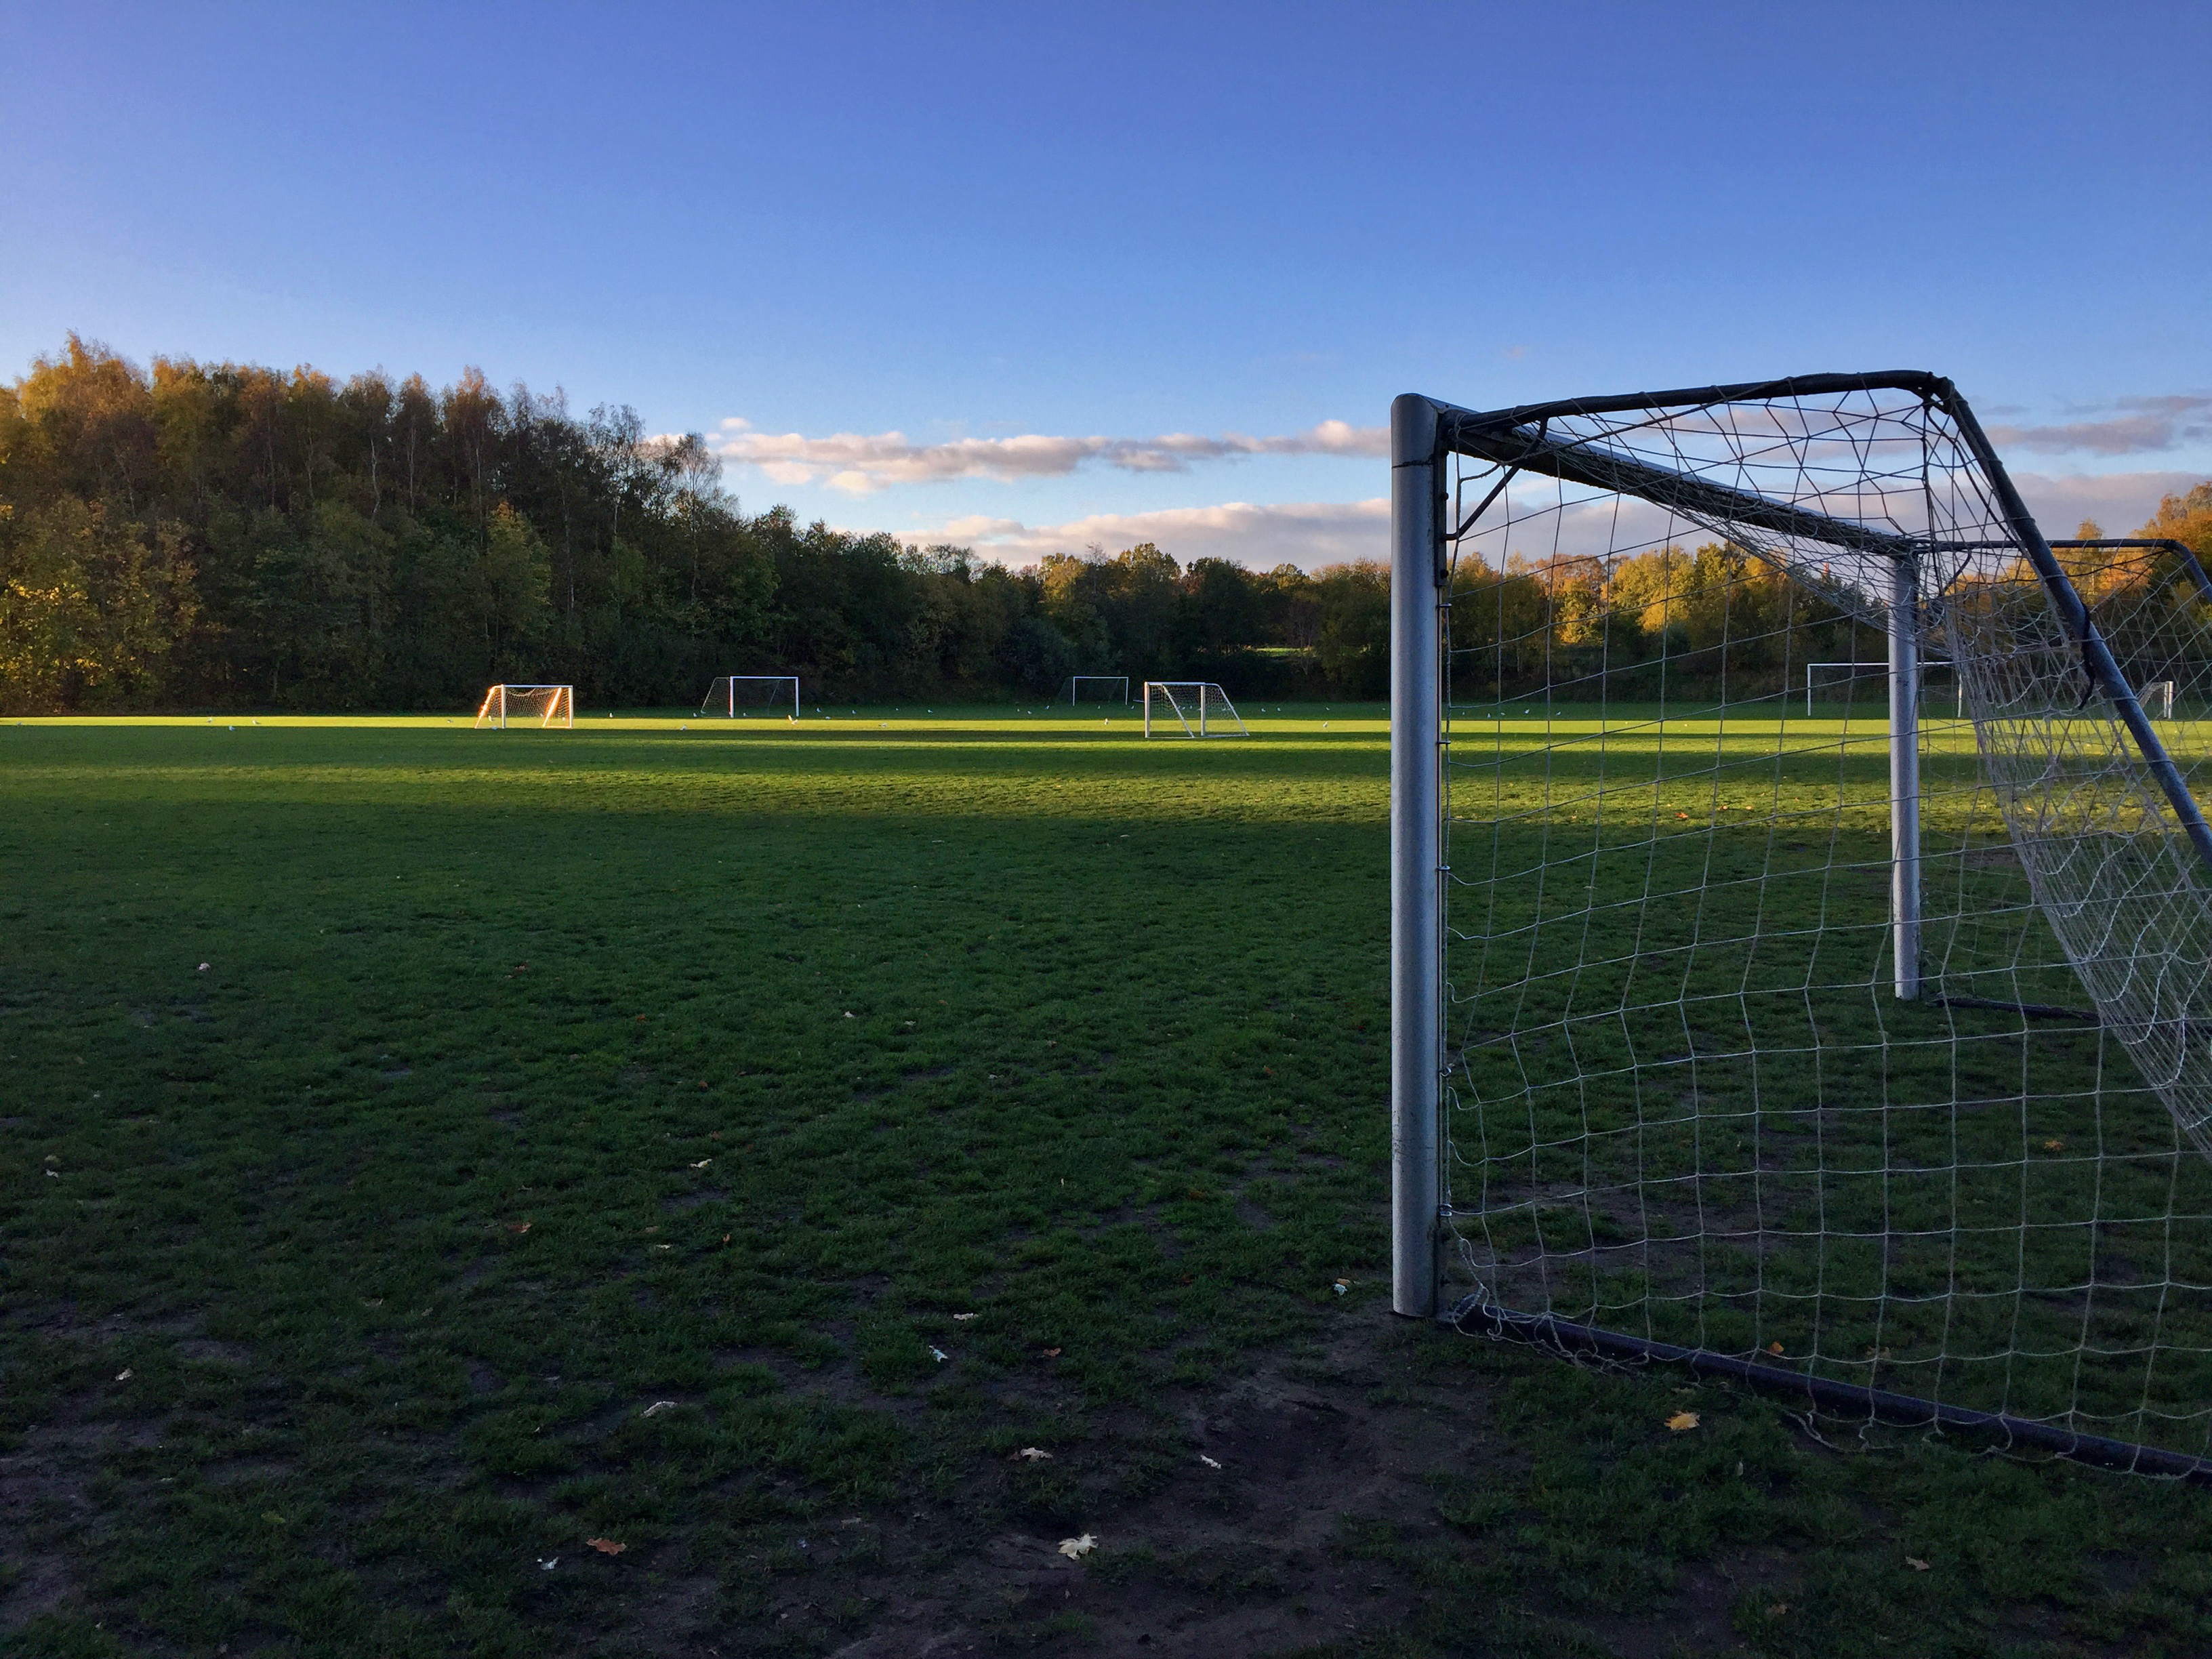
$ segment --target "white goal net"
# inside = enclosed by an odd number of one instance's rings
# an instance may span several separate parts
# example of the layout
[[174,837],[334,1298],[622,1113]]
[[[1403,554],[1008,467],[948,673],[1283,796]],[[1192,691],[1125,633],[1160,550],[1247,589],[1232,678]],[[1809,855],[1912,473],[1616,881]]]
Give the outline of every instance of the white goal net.
[[800,686],[797,676],[724,676],[713,681],[698,710],[701,714],[720,714],[731,718],[741,718],[757,714],[797,720],[800,712]]
[[1249,734],[1231,700],[1217,683],[1149,681],[1144,684],[1144,735],[1148,738],[1156,735],[1195,738]]
[[526,725],[542,727],[572,727],[574,723],[573,687],[566,684],[501,684],[489,687],[477,714],[474,724],[477,729],[504,729],[510,725]]
[[[1956,390],[1931,376],[1832,377],[1479,413],[1401,398],[1396,565],[1394,735],[1395,927],[1398,1305],[1441,1295],[1463,1327],[1625,1364],[1674,1358],[1793,1390],[1832,1413],[1990,1428],[2012,1439],[2145,1469],[2187,1473],[2212,1450],[2212,845],[2199,802],[2212,777],[2212,582],[2179,544],[2045,542]],[[1887,699],[1808,705],[1808,665],[1882,665]],[[1953,666],[1956,692],[1923,702],[1923,665]],[[1423,889],[1419,820],[1432,812],[1437,843]],[[2136,687],[2173,711],[2154,725]]]

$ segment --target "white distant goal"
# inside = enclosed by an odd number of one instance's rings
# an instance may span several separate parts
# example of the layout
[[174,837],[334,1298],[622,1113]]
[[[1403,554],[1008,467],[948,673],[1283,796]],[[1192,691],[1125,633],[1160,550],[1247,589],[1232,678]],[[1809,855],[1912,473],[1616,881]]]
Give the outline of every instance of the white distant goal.
[[1063,690],[1066,701],[1073,704],[1085,701],[1117,702],[1126,706],[1130,702],[1130,678],[1127,676],[1095,675],[1071,676]]
[[478,709],[474,724],[477,729],[505,729],[510,723],[533,725],[541,727],[572,727],[574,723],[573,686],[566,684],[501,684],[489,687]]
[[720,713],[735,719],[756,709],[773,714],[781,714],[795,722],[800,711],[800,684],[796,676],[724,676],[714,681],[700,707],[699,714]]
[[[1805,664],[1806,713],[1808,717],[1814,715],[1816,684],[1832,696],[1839,695],[1845,704],[1854,701],[1857,679],[1878,678],[1887,682],[1890,665],[1884,659],[1871,661],[1814,661]],[[1922,660],[1918,665],[1923,677],[1923,696],[1928,695],[1925,677],[1929,670],[1950,670],[1951,664],[1937,660]],[[1957,716],[1964,719],[1965,707],[1963,685],[1954,686]]]
[[1233,726],[1237,735],[1249,736],[1231,700],[1218,684],[1208,682],[1176,682],[1148,681],[1144,684],[1144,736],[1152,738],[1157,720],[1163,735],[1196,738],[1230,735],[1223,725]]

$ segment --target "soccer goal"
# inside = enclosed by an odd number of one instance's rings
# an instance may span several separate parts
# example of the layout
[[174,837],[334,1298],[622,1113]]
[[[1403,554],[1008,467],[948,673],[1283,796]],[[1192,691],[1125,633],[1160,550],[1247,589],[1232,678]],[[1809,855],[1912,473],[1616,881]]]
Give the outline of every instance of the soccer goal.
[[574,727],[573,686],[564,684],[495,684],[488,690],[473,721],[477,729],[505,729],[510,723],[534,725],[542,727]]
[[[1886,684],[1889,672],[1887,661],[1843,661],[1839,662],[1811,662],[1805,665],[1806,714],[1808,718],[1814,714],[1816,688],[1833,696],[1839,686],[1843,701],[1847,704],[1855,701],[1859,681],[1876,678]],[[1929,695],[1926,677],[1930,672],[1948,671],[1952,665],[1948,663],[1932,660],[1921,663],[1923,698]],[[1964,691],[1954,682],[1957,717],[1964,718]]]
[[700,707],[699,714],[722,713],[731,718],[739,718],[755,711],[782,715],[795,722],[800,713],[800,686],[797,676],[726,676],[714,679]]
[[1070,677],[1063,689],[1066,699],[1071,705],[1084,702],[1113,702],[1127,706],[1130,702],[1130,680],[1128,676],[1085,675]]
[[[2008,1443],[2168,1475],[2212,1475],[2212,735],[2193,714],[2212,687],[2212,580],[2179,543],[2045,541],[1957,389],[1932,374],[1826,376],[1474,412],[1408,395],[1393,405],[1393,1304],[1594,1364],[1677,1363],[1785,1392],[1835,1418],[1985,1430]],[[1793,719],[1806,665],[1881,661],[1887,719]],[[1921,721],[1921,664],[1953,665],[1966,718]],[[2154,726],[2135,688],[2167,682],[2177,716]]]
[[1249,736],[1233,704],[1218,684],[1208,682],[1148,682],[1144,683],[1144,737],[1153,737],[1156,716],[1164,735],[1198,738],[1230,735],[1223,723],[1234,726],[1237,735]]

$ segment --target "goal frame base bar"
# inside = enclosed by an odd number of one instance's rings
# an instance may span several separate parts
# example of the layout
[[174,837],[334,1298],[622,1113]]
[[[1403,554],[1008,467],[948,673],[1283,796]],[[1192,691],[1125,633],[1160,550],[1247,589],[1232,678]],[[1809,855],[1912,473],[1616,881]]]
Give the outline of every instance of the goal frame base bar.
[[1543,1315],[1523,1314],[1491,1305],[1470,1294],[1437,1322],[1462,1334],[1516,1340],[1571,1359],[1653,1362],[1683,1366],[1693,1373],[1722,1377],[1814,1407],[1850,1412],[1891,1426],[1957,1429],[1991,1435],[2012,1448],[2031,1449],[2096,1468],[2172,1479],[2212,1487],[2212,1461],[2166,1449],[2060,1428],[2050,1423],[1930,1401],[1914,1396],[1759,1364],[1733,1356],[1620,1334]]

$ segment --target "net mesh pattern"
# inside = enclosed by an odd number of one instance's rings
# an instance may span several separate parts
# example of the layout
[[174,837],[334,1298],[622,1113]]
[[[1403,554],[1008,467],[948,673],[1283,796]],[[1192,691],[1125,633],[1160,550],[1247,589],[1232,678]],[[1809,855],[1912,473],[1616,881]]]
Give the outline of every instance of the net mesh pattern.
[[[1447,428],[1443,1166],[1452,1289],[1486,1305],[2199,1455],[2212,1449],[2212,1165],[2207,1164],[2212,902],[2204,866],[2148,750],[2086,670],[2081,617],[2034,568],[1952,412],[1918,392],[1862,389],[1604,412],[1470,417]],[[2063,544],[2057,556],[2124,678],[2163,713],[2153,729],[2191,794],[2212,777],[2212,601],[2182,550]],[[1887,680],[1878,672],[1824,678],[1806,714],[1807,665],[1885,661],[1893,607],[1922,658],[1948,665],[1919,699],[1919,994],[1897,996]]]

